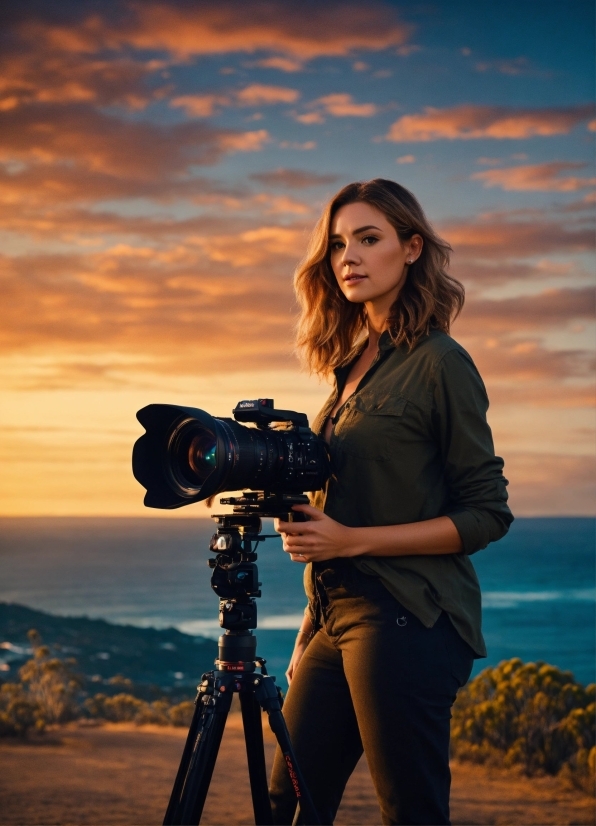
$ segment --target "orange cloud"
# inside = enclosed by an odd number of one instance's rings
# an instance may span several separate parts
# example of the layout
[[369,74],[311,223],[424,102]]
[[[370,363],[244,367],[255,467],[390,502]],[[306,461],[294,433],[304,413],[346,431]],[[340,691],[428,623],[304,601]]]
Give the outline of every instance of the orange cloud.
[[21,160],[26,163],[51,164],[67,163],[89,171],[133,179],[153,179],[157,176],[178,174],[186,170],[190,164],[212,164],[228,151],[257,151],[270,139],[266,130],[243,132],[215,129],[205,124],[190,123],[161,126],[151,123],[127,122],[84,105],[64,107],[48,105],[38,105],[0,114],[0,160]]
[[[546,290],[536,295],[523,295],[498,301],[471,295],[455,324],[454,335],[472,354],[488,386],[490,398],[503,410],[512,405],[523,405],[541,408],[591,410],[594,403],[593,370],[595,365],[593,352],[579,344],[573,349],[570,345],[574,329],[579,331],[594,319],[595,297],[591,287]],[[555,349],[546,345],[541,339],[552,333],[568,335],[567,349]]]
[[239,90],[233,91],[227,94],[191,94],[179,96],[172,99],[169,104],[171,108],[184,108],[187,114],[192,117],[208,117],[213,115],[218,107],[235,105],[245,107],[251,107],[281,103],[294,103],[300,98],[300,91],[291,88],[254,83]]
[[235,93],[235,97],[240,105],[251,106],[267,105],[278,103],[292,103],[298,100],[300,96],[300,92],[298,90],[285,87],[267,85],[255,83],[244,88]]
[[[225,217],[171,222],[113,217],[111,230],[105,216],[89,213],[87,226],[101,234],[115,230],[120,219],[120,238],[135,230],[139,239],[118,242],[105,250],[4,257],[0,262],[0,285],[4,299],[3,329],[0,335],[1,352],[78,352],[113,351],[151,360],[155,372],[178,369],[192,354],[201,360],[202,370],[230,369],[239,352],[235,331],[243,329],[242,352],[251,351],[255,366],[284,362],[291,352],[291,329],[286,312],[292,306],[291,277],[293,267],[303,253],[308,234],[306,225],[247,224],[239,221],[233,234]],[[498,301],[476,298],[469,301],[454,334],[470,344],[483,373],[491,383],[502,381],[525,390],[528,399],[537,396],[537,383],[586,377],[588,355],[581,350],[556,352],[546,348],[535,339],[536,334],[564,328],[571,320],[587,318],[593,311],[591,291],[568,289]],[[560,385],[554,386],[546,395],[561,401]],[[262,207],[277,209],[275,201]],[[124,382],[126,368],[119,372]],[[485,343],[489,336],[497,342]]]
[[258,266],[274,259],[278,256],[299,258],[304,242],[304,235],[303,230],[277,226],[265,226],[243,232],[238,235],[229,235],[198,237],[191,239],[203,249],[205,255],[209,260],[228,263],[234,268]]
[[[489,398],[493,406],[501,406],[503,410],[512,405],[555,410],[579,411],[583,410],[588,411],[593,410],[596,400],[594,389],[591,383],[585,383],[581,385],[566,383],[564,376],[553,381],[541,383],[537,382],[528,383],[524,382],[520,383],[502,381],[502,383],[496,382],[490,388]],[[481,358],[476,360],[480,365]]]
[[[304,242],[301,231],[288,227],[262,226],[232,235],[209,233],[159,245],[118,244],[103,252],[59,255],[29,255],[0,259],[0,286],[10,308],[3,316],[0,350],[4,355],[10,353],[56,355],[77,353],[75,361],[83,364],[99,353],[114,353],[147,361],[148,372],[188,372],[189,359],[201,364],[201,371],[209,373],[239,365],[238,330],[242,330],[242,359],[250,357],[255,365],[272,366],[287,363],[291,350],[291,327],[288,323],[288,307],[292,306],[291,274]],[[121,383],[135,366],[126,367],[125,358],[118,371]],[[104,381],[103,374],[91,371],[87,381]],[[43,375],[35,380],[43,385]]]
[[219,106],[229,105],[230,99],[226,96],[214,94],[191,94],[174,97],[169,104],[171,108],[183,108],[188,116],[193,117],[211,117]]
[[321,56],[347,55],[357,50],[381,50],[406,44],[412,29],[398,20],[394,10],[383,3],[371,2],[366,7],[354,2],[321,4],[307,0],[299,5],[274,3],[263,0],[248,4],[235,0],[230,0],[217,4],[189,4],[181,1],[153,2],[107,2],[97,10],[73,9],[70,21],[65,20],[69,12],[62,13],[60,22],[44,19],[42,13],[24,12],[18,28],[21,38],[30,42],[46,43],[54,49],[75,54],[93,54],[107,47],[114,49],[129,48],[164,51],[180,59],[209,54],[267,52],[299,61],[308,60]]
[[281,215],[285,214],[302,215],[306,215],[311,213],[311,207],[307,204],[296,200],[286,195],[272,196],[266,193],[261,193],[254,196],[254,203],[263,205],[265,215]]
[[568,455],[551,452],[534,453],[518,450],[507,452],[505,472],[510,482],[509,493],[511,506],[514,513],[521,516],[550,515],[587,515],[595,513],[594,503],[596,499],[595,482],[596,476],[593,457]]
[[426,107],[423,114],[407,115],[403,116],[392,125],[385,138],[394,142],[425,142],[443,139],[520,139],[538,136],[549,136],[569,133],[575,126],[588,118],[593,111],[592,105],[579,106],[563,108],[519,109],[501,107],[461,105],[452,108],[444,109]]
[[324,96],[317,99],[310,104],[314,107],[320,107],[324,113],[334,117],[372,117],[378,113],[379,108],[376,104],[368,103],[356,103],[352,95],[345,93],[338,93]]
[[110,31],[110,36],[141,49],[165,49],[172,54],[182,57],[199,54],[268,51],[304,60],[326,55],[345,55],[360,49],[380,50],[406,43],[411,28],[397,22],[393,9],[381,4],[370,4],[365,8],[355,3],[302,3],[299,7],[292,4],[280,6],[267,2],[254,2],[248,6],[241,2],[229,2],[215,6],[190,7],[186,4],[145,3],[135,5],[140,13],[136,22],[126,31]]
[[323,116],[320,112],[310,112],[301,114],[295,113],[293,116],[296,121],[306,125],[321,124],[325,122],[325,118]]
[[292,149],[302,151],[308,151],[316,149],[317,143],[313,140],[301,142],[299,141],[292,141],[284,140],[279,143],[279,147],[285,149]]
[[486,188],[497,187],[509,191],[544,191],[567,192],[575,191],[596,185],[596,177],[583,177],[571,176],[561,177],[561,173],[584,168],[587,164],[580,162],[552,162],[541,164],[520,166],[501,169],[493,169],[472,174],[470,179],[482,181]]
[[303,62],[299,60],[295,59],[280,57],[272,57],[253,62],[249,65],[262,68],[275,69],[288,73],[300,72],[303,68]]
[[[307,0],[299,6],[281,5],[264,0],[247,5],[237,0],[226,0],[217,6],[205,4],[190,6],[183,0],[127,3],[122,0],[107,0],[95,8],[86,3],[60,7],[60,12],[45,10],[42,3],[34,9],[14,9],[4,32],[3,49],[0,58],[0,111],[9,111],[27,104],[88,104],[139,109],[172,93],[166,70],[174,62],[187,61],[199,55],[268,51],[272,54],[253,64],[288,71],[300,70],[305,61],[321,56],[344,56],[361,49],[382,50],[406,43],[411,28],[397,21],[394,10],[379,2],[368,3],[366,10],[355,3],[329,2],[323,6]],[[239,105],[259,105],[278,102],[296,102],[298,91],[255,83],[231,98]],[[206,95],[177,95],[177,105],[185,106],[193,116],[204,116],[221,102]],[[159,52],[158,57],[137,59],[134,50]]]
[[458,325],[465,335],[473,334],[483,336],[532,331],[550,329],[561,329],[570,322],[579,319],[593,319],[596,308],[594,291],[590,286],[574,289],[550,289],[536,295],[525,295],[512,298],[496,300],[483,299],[477,297],[467,302]]
[[523,328],[518,328],[515,338],[505,339],[494,346],[492,341],[475,337],[467,337],[463,320],[462,327],[457,329],[456,337],[474,353],[475,360],[492,393],[495,387],[500,385],[506,388],[506,393],[501,395],[501,402],[505,399],[510,387],[518,388],[518,401],[523,398],[527,402],[533,402],[539,389],[548,390],[553,397],[557,398],[560,406],[565,407],[567,400],[560,397],[565,388],[564,382],[572,378],[585,382],[590,380],[591,371],[594,367],[592,354],[582,349],[572,350],[554,350],[544,346],[537,340],[529,338]]
[[58,104],[79,103],[93,103],[97,105],[119,105],[134,109],[143,109],[150,101],[160,99],[165,93],[164,83],[151,90],[145,83],[146,77],[159,71],[166,64],[161,60],[134,60],[129,57],[118,57],[107,60],[59,50],[49,44],[41,32],[39,40],[14,44],[13,49],[5,48],[0,59],[0,111],[9,111],[23,105],[34,103]]
[[454,249],[456,260],[475,258],[494,263],[495,269],[499,268],[506,262],[518,258],[529,258],[533,256],[543,256],[553,252],[583,252],[591,250],[593,245],[593,235],[591,230],[582,226],[567,226],[563,222],[557,223],[545,213],[538,212],[527,216],[509,212],[482,216],[468,221],[446,222],[441,225],[441,232]]
[[271,139],[269,133],[264,129],[259,130],[240,133],[229,133],[220,137],[220,145],[225,149],[232,151],[251,152],[260,151]]

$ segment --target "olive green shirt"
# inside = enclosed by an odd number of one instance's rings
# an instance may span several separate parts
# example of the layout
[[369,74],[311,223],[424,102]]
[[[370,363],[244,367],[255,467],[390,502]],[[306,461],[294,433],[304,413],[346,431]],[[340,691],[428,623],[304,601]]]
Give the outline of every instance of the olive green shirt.
[[[482,380],[469,354],[448,335],[435,330],[423,338],[410,353],[406,345],[395,346],[387,332],[379,339],[379,354],[353,394],[338,411],[329,444],[333,472],[325,489],[313,495],[312,503],[343,525],[356,527],[404,524],[447,515],[454,523],[460,535],[464,551],[456,553],[386,557],[363,556],[353,558],[353,564],[365,574],[379,576],[389,591],[427,627],[432,627],[443,609],[449,616],[454,626],[479,657],[487,654],[481,631],[481,600],[479,583],[469,556],[505,535],[513,518],[508,506],[502,459],[495,456],[491,432],[486,419],[488,400]],[[313,424],[313,430],[321,435],[327,418],[344,386],[352,364],[336,369],[336,387]],[[311,607],[313,598],[312,570],[309,564],[305,572],[305,584]]]

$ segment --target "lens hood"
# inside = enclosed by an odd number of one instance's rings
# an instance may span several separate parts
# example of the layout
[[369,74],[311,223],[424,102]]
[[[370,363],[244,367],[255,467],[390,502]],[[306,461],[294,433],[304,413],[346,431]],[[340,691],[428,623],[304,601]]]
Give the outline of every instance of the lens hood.
[[[132,459],[133,473],[138,482],[147,490],[143,503],[149,507],[172,509],[205,499],[222,489],[227,473],[227,459],[230,451],[225,449],[229,436],[225,432],[223,423],[201,409],[173,405],[151,404],[138,411],[137,418],[147,432],[135,442]],[[190,436],[202,431],[211,434],[215,445],[215,466],[205,480],[198,479],[187,461],[188,449],[181,448]]]

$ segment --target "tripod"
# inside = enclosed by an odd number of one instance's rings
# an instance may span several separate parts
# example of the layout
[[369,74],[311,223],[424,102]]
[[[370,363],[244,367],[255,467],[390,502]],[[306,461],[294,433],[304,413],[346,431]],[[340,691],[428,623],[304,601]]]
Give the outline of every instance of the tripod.
[[234,693],[239,693],[255,822],[264,825],[273,823],[266,774],[261,709],[268,713],[269,723],[283,754],[297,800],[296,823],[300,814],[303,823],[316,824],[320,822],[295,757],[282,713],[282,696],[273,676],[268,675],[264,660],[256,656],[256,638],[251,632],[257,625],[256,597],[261,596],[254,544],[270,537],[261,533],[261,516],[287,516],[292,503],[304,501],[307,497],[245,493],[242,497],[222,499],[222,504],[234,504],[234,514],[214,516],[219,526],[210,543],[210,549],[219,553],[208,564],[213,570],[211,586],[220,598],[219,623],[226,630],[219,640],[219,648],[214,670],[203,675],[198,689],[192,721],[164,820],[164,825],[199,824]]

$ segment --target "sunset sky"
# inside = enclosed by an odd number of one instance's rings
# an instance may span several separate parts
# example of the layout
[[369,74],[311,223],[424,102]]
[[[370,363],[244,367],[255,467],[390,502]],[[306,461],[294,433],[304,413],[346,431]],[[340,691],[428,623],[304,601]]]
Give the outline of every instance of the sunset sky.
[[[594,337],[593,219],[594,211],[594,7],[588,0],[386,2],[275,2],[175,0],[37,2],[3,3],[0,52],[1,326],[0,337],[1,511],[3,515],[149,515],[129,467],[132,444],[142,431],[134,412],[151,401],[185,404],[227,416],[238,399],[263,396],[313,417],[330,388],[301,370],[291,350],[296,314],[290,279],[323,203],[346,182],[378,177],[395,179],[416,193],[435,226],[454,248],[451,272],[467,286],[467,306],[451,332],[470,352],[485,379],[491,401],[489,418],[510,485],[512,511],[518,515],[594,514],[593,341]],[[172,518],[206,515],[202,505],[176,511]]]

